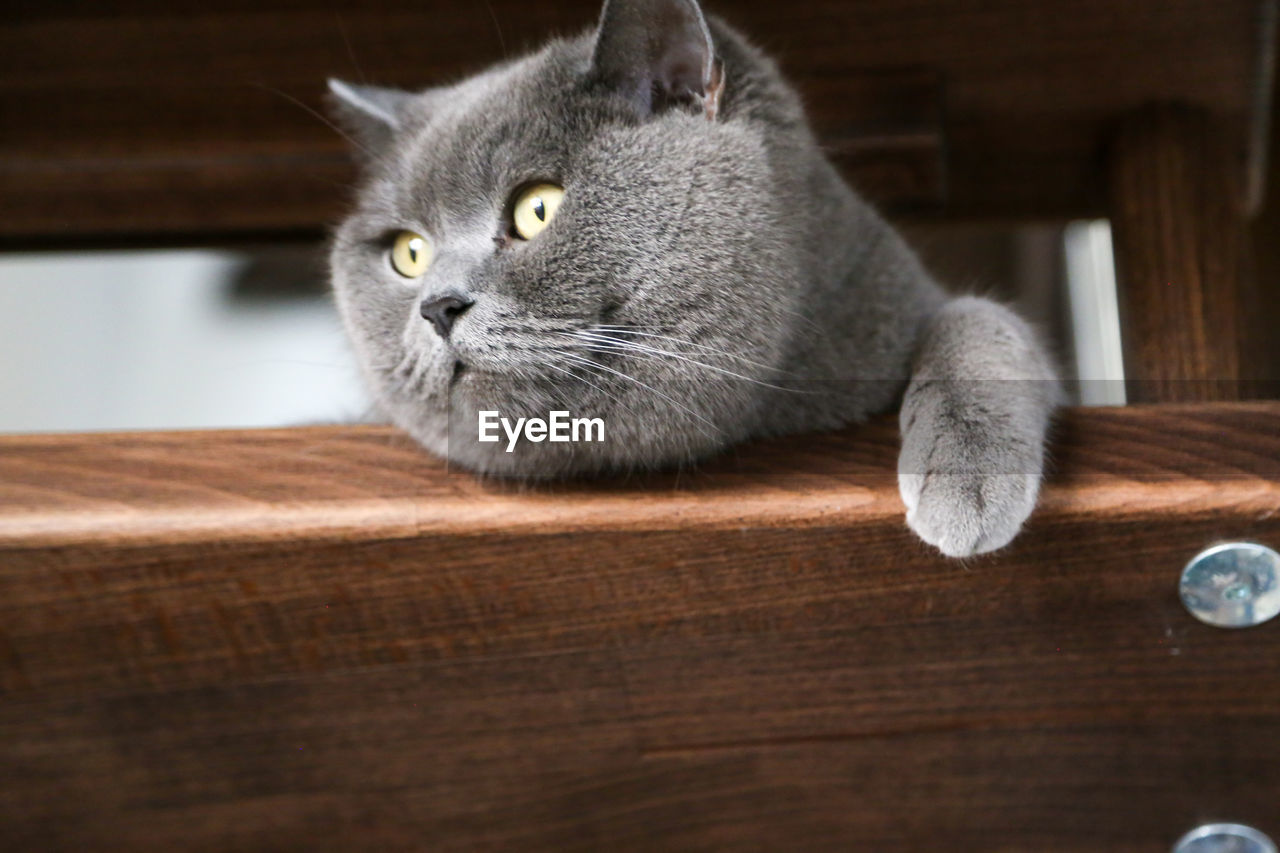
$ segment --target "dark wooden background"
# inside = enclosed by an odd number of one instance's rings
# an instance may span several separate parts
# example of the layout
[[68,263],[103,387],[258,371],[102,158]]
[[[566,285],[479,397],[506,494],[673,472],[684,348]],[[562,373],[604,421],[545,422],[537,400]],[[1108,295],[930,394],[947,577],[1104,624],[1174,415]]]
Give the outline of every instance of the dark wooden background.
[[[413,87],[445,82],[541,42],[548,34],[580,32],[596,20],[597,0],[449,2],[438,0],[290,2],[286,0],[20,0],[6,4],[0,27],[0,241],[11,245],[75,239],[128,240],[277,233],[316,234],[341,211],[351,176],[343,141],[317,117],[326,76]],[[1118,117],[1146,103],[1171,100],[1207,109],[1221,129],[1244,192],[1261,180],[1262,19],[1275,4],[1254,0],[1063,0],[1055,3],[873,0],[723,1],[707,3],[775,55],[805,95],[821,133],[861,187],[893,210],[954,216],[1061,217],[1101,214],[1108,200],[1102,158]]]

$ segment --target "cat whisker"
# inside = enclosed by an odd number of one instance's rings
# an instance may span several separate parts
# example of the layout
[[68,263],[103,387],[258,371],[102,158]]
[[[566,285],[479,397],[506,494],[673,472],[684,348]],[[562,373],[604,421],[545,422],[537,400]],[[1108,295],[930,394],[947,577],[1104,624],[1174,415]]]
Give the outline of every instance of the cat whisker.
[[[542,370],[547,369],[568,376],[592,388],[608,399],[613,397],[604,387],[591,381],[586,377],[555,363],[554,359],[564,359],[577,355],[569,351],[540,343],[536,345],[521,345],[517,344],[506,347],[509,352],[513,351],[522,357],[516,367],[510,371],[510,375],[520,378],[545,380],[550,378]],[[616,404],[622,404],[620,400],[610,400]]]
[[712,435],[719,435],[719,429],[713,422],[695,412],[678,401],[647,384],[623,372],[616,370],[586,357],[566,352],[562,354],[564,358],[587,367],[602,370],[636,384],[660,397],[670,403],[678,409],[708,425],[712,431]]
[[748,365],[766,370],[783,373],[787,373],[767,364],[753,360],[741,355],[724,351],[686,339],[667,335],[662,335],[639,331],[635,328],[624,326],[611,326],[599,324],[594,329],[614,330],[623,333],[647,338],[664,340],[701,350],[722,358],[732,359]]
[[[541,362],[540,365],[569,376],[595,390],[610,401],[612,405],[620,406],[631,416],[632,420],[637,422],[641,420],[637,414],[636,410],[624,401],[613,396],[602,386],[593,382],[585,376],[581,376],[567,368],[547,362]],[[560,351],[551,351],[556,355],[563,357],[571,355],[571,353]]]
[[587,343],[588,347],[600,351],[627,352],[645,355],[667,357],[734,378],[772,389],[797,394],[814,393],[777,385],[737,373],[721,367],[696,360],[670,351],[600,334],[594,334],[586,332],[579,332],[569,335]]

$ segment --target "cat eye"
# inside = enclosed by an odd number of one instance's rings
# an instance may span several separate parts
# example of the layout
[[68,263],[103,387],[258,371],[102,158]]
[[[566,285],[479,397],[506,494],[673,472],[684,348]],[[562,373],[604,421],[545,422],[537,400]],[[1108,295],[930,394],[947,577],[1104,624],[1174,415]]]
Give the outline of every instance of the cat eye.
[[530,240],[544,229],[555,215],[564,195],[564,189],[547,182],[525,187],[516,194],[512,210],[512,220],[515,236],[525,240]]
[[406,230],[398,233],[391,250],[391,263],[396,272],[407,278],[416,278],[422,275],[430,265],[433,255],[431,247],[427,240],[419,234]]

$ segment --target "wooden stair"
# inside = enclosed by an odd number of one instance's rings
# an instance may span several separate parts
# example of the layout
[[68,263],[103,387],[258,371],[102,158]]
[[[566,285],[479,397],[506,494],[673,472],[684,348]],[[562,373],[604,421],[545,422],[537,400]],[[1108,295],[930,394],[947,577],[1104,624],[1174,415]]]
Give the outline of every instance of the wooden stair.
[[1280,621],[1238,632],[1197,623],[1177,599],[1180,569],[1202,547],[1229,538],[1280,545],[1280,402],[1069,410],[1062,416],[1041,506],[1014,545],[995,555],[961,562],[936,555],[906,530],[895,482],[896,426],[886,420],[849,431],[746,446],[691,473],[535,488],[479,480],[425,455],[395,431],[379,428],[0,437],[0,835],[6,849],[817,849],[1157,851],[1202,819],[1231,817],[1277,835],[1274,793],[1280,786]]

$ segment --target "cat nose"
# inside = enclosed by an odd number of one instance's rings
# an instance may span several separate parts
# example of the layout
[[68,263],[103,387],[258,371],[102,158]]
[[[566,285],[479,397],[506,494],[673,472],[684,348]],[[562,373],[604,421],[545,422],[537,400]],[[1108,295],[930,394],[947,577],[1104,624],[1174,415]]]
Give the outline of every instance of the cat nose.
[[455,294],[448,294],[443,296],[424,300],[420,306],[421,316],[430,322],[441,338],[447,338],[454,323],[474,302]]

